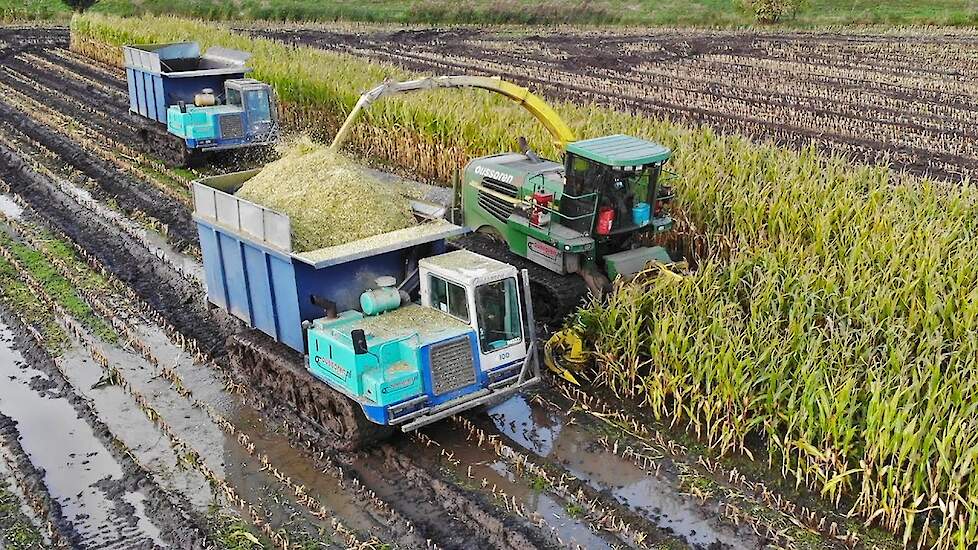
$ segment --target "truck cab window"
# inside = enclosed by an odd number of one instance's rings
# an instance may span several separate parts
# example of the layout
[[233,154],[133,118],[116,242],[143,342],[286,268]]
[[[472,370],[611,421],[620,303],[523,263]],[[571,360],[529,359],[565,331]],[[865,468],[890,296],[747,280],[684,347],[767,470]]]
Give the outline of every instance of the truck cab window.
[[268,97],[264,91],[249,91],[245,93],[246,108],[250,122],[260,122],[269,121],[271,118]]
[[501,349],[520,342],[522,338],[521,325],[521,315],[516,280],[512,278],[508,278],[479,286],[476,290],[476,297],[477,317],[481,348],[483,353],[487,353]]
[[228,88],[226,94],[226,101],[228,105],[241,106],[241,95],[239,90],[231,88]]
[[466,294],[464,287],[445,280],[431,274],[429,281],[430,281],[431,306],[453,316],[466,323],[469,322],[468,304]]

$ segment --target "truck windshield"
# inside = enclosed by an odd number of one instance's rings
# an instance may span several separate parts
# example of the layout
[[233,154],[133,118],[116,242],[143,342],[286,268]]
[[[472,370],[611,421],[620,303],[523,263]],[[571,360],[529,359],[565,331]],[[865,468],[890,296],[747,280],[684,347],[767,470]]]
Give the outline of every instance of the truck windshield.
[[245,107],[248,113],[249,120],[253,123],[269,121],[271,117],[268,97],[266,91],[249,91],[244,94],[246,103]]
[[476,305],[480,344],[483,353],[488,353],[521,342],[522,337],[521,316],[516,280],[512,277],[478,286],[476,290]]

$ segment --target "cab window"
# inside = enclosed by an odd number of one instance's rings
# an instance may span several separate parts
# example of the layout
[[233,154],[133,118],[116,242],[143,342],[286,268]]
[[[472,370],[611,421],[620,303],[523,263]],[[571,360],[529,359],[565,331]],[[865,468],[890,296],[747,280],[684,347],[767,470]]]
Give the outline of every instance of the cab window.
[[468,306],[465,289],[461,286],[445,280],[431,274],[429,280],[430,286],[431,306],[449,314],[466,323],[469,323],[469,315]]
[[483,353],[487,353],[501,349],[520,342],[522,338],[521,317],[516,279],[508,278],[479,286],[476,291],[477,316],[481,348]]
[[228,105],[232,105],[241,106],[241,95],[239,90],[232,88],[228,88],[227,93],[226,100]]
[[246,109],[251,122],[258,122],[269,121],[271,118],[268,98],[264,91],[249,91],[245,93]]

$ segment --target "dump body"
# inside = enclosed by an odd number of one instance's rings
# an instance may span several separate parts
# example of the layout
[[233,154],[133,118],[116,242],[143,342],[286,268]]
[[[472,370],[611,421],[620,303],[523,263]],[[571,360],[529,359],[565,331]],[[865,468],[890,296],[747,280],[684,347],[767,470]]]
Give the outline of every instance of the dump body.
[[234,196],[234,192],[258,170],[253,170],[197,180],[193,185],[195,207],[194,218],[198,227],[209,302],[228,311],[246,323],[301,353],[305,352],[302,322],[324,317],[323,309],[313,303],[312,296],[325,297],[335,302],[338,310],[357,309],[361,293],[371,288],[378,277],[389,276],[403,282],[409,268],[421,258],[444,252],[446,238],[465,232],[462,228],[443,221],[436,221],[338,246],[302,253],[292,252],[290,220],[288,216]]
[[[193,105],[195,96],[204,89],[223,90],[226,79],[241,79],[250,69],[245,66],[245,58],[240,53],[213,47],[202,57],[198,43],[190,43],[126,46],[123,49],[129,91],[130,111],[163,124],[167,124],[167,108],[180,102]],[[233,52],[234,56],[221,56],[226,52]]]

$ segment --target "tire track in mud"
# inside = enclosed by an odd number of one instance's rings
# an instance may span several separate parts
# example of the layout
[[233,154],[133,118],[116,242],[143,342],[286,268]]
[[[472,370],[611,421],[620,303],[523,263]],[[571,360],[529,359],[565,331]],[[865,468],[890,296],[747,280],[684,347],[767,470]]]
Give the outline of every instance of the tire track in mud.
[[[308,493],[304,486],[293,480],[276,466],[274,461],[257,446],[251,436],[240,429],[214,406],[215,398],[211,395],[202,400],[197,394],[198,385],[187,384],[174,367],[168,367],[153,349],[155,345],[145,344],[143,332],[121,315],[99,295],[89,292],[81,292],[84,298],[100,316],[112,325],[125,339],[125,345],[149,364],[153,373],[159,373],[152,378],[161,378],[168,382],[178,395],[187,401],[192,408],[203,412],[208,420],[225,432],[260,463],[261,471],[267,471],[281,483],[286,493],[294,493],[296,501],[304,505],[315,518],[329,523],[335,535],[350,548],[370,547],[383,544],[378,540],[359,541],[357,535],[331,514],[328,508]],[[55,257],[49,257],[53,265],[63,277],[73,283],[79,282],[69,267]],[[8,221],[25,241],[35,248],[43,245],[36,235],[29,235],[25,227]],[[203,366],[195,362],[194,367]],[[157,340],[155,346],[161,345]]]
[[30,50],[57,48],[62,47],[68,43],[69,35],[67,27],[43,26],[27,26],[12,25],[8,26],[0,26],[0,62],[23,51]]
[[[110,166],[128,175],[134,179],[145,182],[148,187],[154,188],[170,197],[172,201],[190,208],[192,204],[190,197],[189,181],[166,168],[162,162],[146,156],[140,151],[133,149],[105,134],[94,132],[87,126],[81,126],[77,123],[78,115],[68,116],[6,85],[0,79],[0,93],[5,94],[5,101],[13,108],[27,112],[32,112],[35,121],[50,130],[74,142],[77,147],[100,159]],[[140,214],[145,218],[149,218],[164,228],[164,233],[168,233],[167,226],[147,213],[132,209],[132,205],[126,204],[131,214]]]
[[201,453],[188,444],[164,418],[156,404],[122,375],[118,367],[119,363],[111,361],[101,344],[86,332],[63,307],[47,293],[44,289],[6,249],[0,248],[0,255],[25,275],[24,279],[28,286],[36,293],[37,297],[57,314],[59,320],[77,343],[85,349],[102,369],[105,377],[112,380],[113,384],[122,387],[133,399],[148,419],[156,425],[170,441],[172,446],[187,458],[186,462],[205,476],[211,483],[220,488],[225,497],[245,513],[256,527],[278,547],[284,550],[290,550],[293,546],[281,529],[276,529],[265,519],[271,515],[260,506],[250,503],[245,499],[217,473],[209,466]]
[[67,38],[63,43],[59,43],[59,47],[41,50],[31,50],[31,55],[37,55],[62,68],[76,74],[82,78],[99,82],[104,86],[119,93],[120,97],[128,98],[128,93],[125,70],[119,66],[107,65],[93,60],[71,50]]
[[[641,469],[673,478],[694,475],[714,483],[723,490],[723,495],[703,494],[695,495],[703,502],[713,502],[733,521],[749,525],[755,534],[775,540],[784,539],[787,531],[799,529],[820,535],[826,546],[854,548],[896,548],[896,539],[868,541],[859,527],[861,523],[849,519],[825,502],[818,502],[817,494],[795,491],[795,500],[768,486],[764,481],[751,479],[736,468],[708,456],[694,453],[642,419],[640,410],[628,403],[609,404],[607,392],[603,387],[589,393],[577,387],[561,385],[549,396],[548,405],[560,409],[572,410],[621,436],[613,445],[606,439],[598,441],[611,453],[632,462]],[[750,512],[764,507],[769,511],[760,518]],[[784,480],[775,480],[776,484],[783,484]]]
[[[50,541],[52,546],[58,548],[68,548],[69,541],[76,539],[78,535],[71,524],[65,519],[60,506],[44,485],[43,474],[34,467],[19,441],[19,432],[14,421],[9,417],[0,413],[0,457],[10,469],[12,481],[24,497],[26,503],[42,523],[43,535]],[[0,311],[0,320],[6,322],[2,311]]]
[[59,76],[61,81],[74,80],[73,87],[83,86],[87,90],[98,89],[101,95],[114,104],[121,102],[128,107],[128,91],[124,80],[119,80],[120,75],[98,71],[90,65],[83,65],[68,55],[69,50],[60,49],[37,52],[32,51],[19,54],[16,58],[34,66],[38,66]]
[[[22,64],[15,64],[18,60],[14,58],[0,66],[1,81],[12,90],[4,95],[20,97],[22,101],[33,103],[36,110],[61,113],[72,112],[69,125],[82,126],[100,136],[107,136],[108,143],[119,142],[120,137],[132,132],[116,118],[104,117],[87,102],[79,100],[68,87],[63,87],[64,91],[47,85],[40,81],[34,73],[28,75],[20,72],[17,68],[25,69]],[[27,72],[31,72],[28,67]]]
[[[273,529],[263,519],[266,515],[240,498],[232,488],[206,465],[200,454],[182,440],[163,419],[147,398],[130,384],[111,363],[100,344],[84,330],[64,308],[45,291],[43,287],[6,248],[0,248],[0,257],[16,267],[24,275],[23,280],[34,293],[39,301],[50,308],[57,315],[58,321],[67,331],[75,342],[86,350],[102,369],[105,377],[125,389],[145,415],[169,438],[173,447],[190,458],[186,461],[204,474],[206,478],[222,490],[226,498],[232,502],[250,516],[254,524],[280,548],[286,550],[290,548],[287,540],[280,532]],[[134,541],[127,538],[122,540],[130,546]],[[77,541],[78,546],[89,546],[82,541]],[[134,547],[141,547],[146,545],[138,544]]]
[[[166,226],[169,237],[173,238],[176,246],[180,247],[192,242],[196,242],[196,231],[191,219],[189,211],[176,201],[155,187],[142,184],[95,155],[78,147],[70,139],[38,122],[4,102],[0,109],[0,118],[33,140],[45,144],[46,148],[57,154],[79,171],[96,182],[123,207],[144,212],[152,212],[154,217]],[[6,85],[11,83],[3,79]]]
[[[177,548],[202,548],[207,545],[203,519],[194,514],[186,500],[161,489],[149,474],[98,417],[91,403],[75,390],[64,374],[63,367],[43,349],[43,336],[15,313],[3,308],[1,317],[16,333],[24,335],[17,337],[17,348],[35,373],[43,373],[45,391],[75,413],[76,422],[81,423],[72,430],[77,435],[86,431],[81,425],[87,426],[96,450],[119,470],[92,485],[95,491],[102,493],[116,510],[104,510],[106,522],[80,530],[72,523],[78,519],[85,524],[87,515],[82,513],[74,520],[66,516],[62,499],[76,495],[51,495],[48,491],[44,471],[35,468],[29,455],[18,440],[30,441],[38,435],[21,433],[14,421],[6,415],[0,415],[0,429],[3,446],[13,457],[13,468],[21,478],[20,483],[26,494],[39,494],[35,508],[42,517],[48,517],[55,531],[52,537],[56,543],[72,547],[107,548],[119,545],[130,548],[148,548],[157,547],[145,533],[146,526],[136,519],[155,524],[156,535]],[[121,497],[135,492],[141,495],[139,506],[146,511],[142,513]],[[99,539],[112,532],[112,528],[122,528],[125,538],[114,541]],[[61,441],[57,447],[46,446],[49,452],[67,452],[72,449],[70,441]],[[82,508],[95,516],[97,510]],[[141,541],[132,540],[133,535],[141,537]],[[95,460],[91,454],[84,461]],[[55,457],[45,457],[48,462]]]

